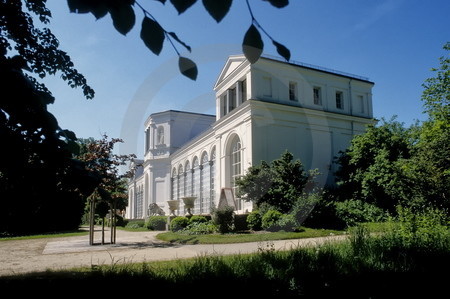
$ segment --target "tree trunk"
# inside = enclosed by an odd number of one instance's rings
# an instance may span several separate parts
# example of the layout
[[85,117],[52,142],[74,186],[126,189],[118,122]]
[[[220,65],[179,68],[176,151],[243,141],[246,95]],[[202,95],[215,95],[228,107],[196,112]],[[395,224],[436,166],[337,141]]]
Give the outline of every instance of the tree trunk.
[[102,217],[102,237],[101,244],[104,245],[105,230],[104,229],[105,217]]
[[94,229],[95,211],[95,204],[94,200],[91,200],[90,203],[89,228],[89,245],[94,245]]

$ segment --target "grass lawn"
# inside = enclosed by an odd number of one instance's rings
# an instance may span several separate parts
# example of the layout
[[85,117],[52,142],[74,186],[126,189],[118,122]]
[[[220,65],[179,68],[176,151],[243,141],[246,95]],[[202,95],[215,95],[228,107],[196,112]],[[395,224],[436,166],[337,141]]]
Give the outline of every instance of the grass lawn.
[[81,230],[81,229],[77,231],[63,232],[59,232],[42,234],[32,235],[28,235],[9,237],[0,237],[0,241],[20,240],[31,239],[53,238],[64,237],[77,236],[88,235],[90,231],[86,230]]
[[318,229],[304,228],[304,230],[300,232],[286,232],[282,231],[278,232],[231,233],[227,234],[190,235],[172,232],[164,232],[157,235],[156,237],[160,240],[173,243],[190,244],[217,244],[234,243],[255,242],[259,242],[275,240],[296,239],[304,238],[321,237],[333,235],[345,234],[347,232],[342,231],[323,229]]

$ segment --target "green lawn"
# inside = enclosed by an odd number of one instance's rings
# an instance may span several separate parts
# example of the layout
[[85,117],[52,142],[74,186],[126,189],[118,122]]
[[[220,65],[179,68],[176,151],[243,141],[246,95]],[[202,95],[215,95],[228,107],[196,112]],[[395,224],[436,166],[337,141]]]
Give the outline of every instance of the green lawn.
[[32,239],[53,238],[64,237],[77,236],[88,235],[90,231],[84,230],[77,230],[79,231],[63,232],[59,232],[42,234],[32,235],[28,235],[9,237],[0,237],[0,241],[19,240]]
[[190,244],[215,244],[234,243],[255,242],[259,242],[277,240],[294,239],[318,237],[343,234],[346,232],[344,231],[322,229],[318,229],[304,228],[304,231],[298,232],[267,232],[245,233],[214,234],[202,235],[192,235],[170,232],[164,232],[157,235],[156,237],[160,240],[173,243]]

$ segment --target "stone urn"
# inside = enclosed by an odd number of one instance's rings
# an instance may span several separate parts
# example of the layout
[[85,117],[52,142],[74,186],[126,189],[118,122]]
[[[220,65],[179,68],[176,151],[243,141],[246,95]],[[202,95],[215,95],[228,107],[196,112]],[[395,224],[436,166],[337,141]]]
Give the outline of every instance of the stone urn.
[[182,197],[182,199],[184,203],[185,208],[187,209],[187,213],[191,216],[192,216],[191,209],[195,208],[194,207],[195,199],[198,197],[192,196],[190,197]]
[[175,211],[179,209],[179,201],[177,200],[168,200],[167,202],[169,206],[170,213],[174,216],[176,216]]

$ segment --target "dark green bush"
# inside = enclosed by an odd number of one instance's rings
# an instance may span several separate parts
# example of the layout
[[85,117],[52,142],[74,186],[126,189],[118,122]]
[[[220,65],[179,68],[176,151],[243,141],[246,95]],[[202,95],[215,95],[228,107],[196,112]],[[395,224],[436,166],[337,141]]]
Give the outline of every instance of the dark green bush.
[[174,217],[170,222],[170,230],[174,232],[181,230],[187,227],[189,222],[189,220],[187,217],[181,216],[176,216],[178,217]]
[[195,223],[204,223],[208,222],[207,218],[204,216],[198,215],[194,215],[190,217],[188,223],[189,225]]
[[146,227],[150,230],[166,230],[167,218],[166,216],[150,216],[147,221],[146,223]]
[[248,214],[235,214],[234,217],[234,230],[237,231],[245,231],[249,229],[247,224],[247,220]]
[[213,233],[217,232],[217,227],[212,221],[209,221],[205,222],[194,222],[190,224],[185,228],[179,231],[179,233],[191,235],[214,234]]
[[282,213],[276,210],[268,210],[262,217],[262,228],[266,230],[267,230],[272,227],[274,227],[276,223],[280,220],[283,215]]
[[249,229],[251,230],[258,231],[262,229],[262,218],[260,212],[257,210],[253,211],[248,215],[247,219],[247,224]]
[[145,223],[145,221],[141,219],[137,219],[139,220],[130,220],[126,225],[127,228],[139,228],[144,227]]
[[216,224],[220,233],[227,233],[233,230],[234,214],[234,210],[232,207],[228,206],[224,206],[224,207],[217,208],[213,208],[212,211],[212,217],[214,224]]
[[[292,214],[284,214],[275,224],[273,227],[276,231],[281,231],[279,230],[288,231],[295,231],[298,227],[298,223],[294,215]],[[267,229],[270,230],[270,229],[271,228]]]
[[359,223],[368,222],[377,222],[385,220],[386,216],[385,212],[380,208],[374,205],[364,202],[360,200],[347,200],[343,202],[335,202],[336,210],[336,214],[341,220],[345,222],[347,226],[353,226]]

